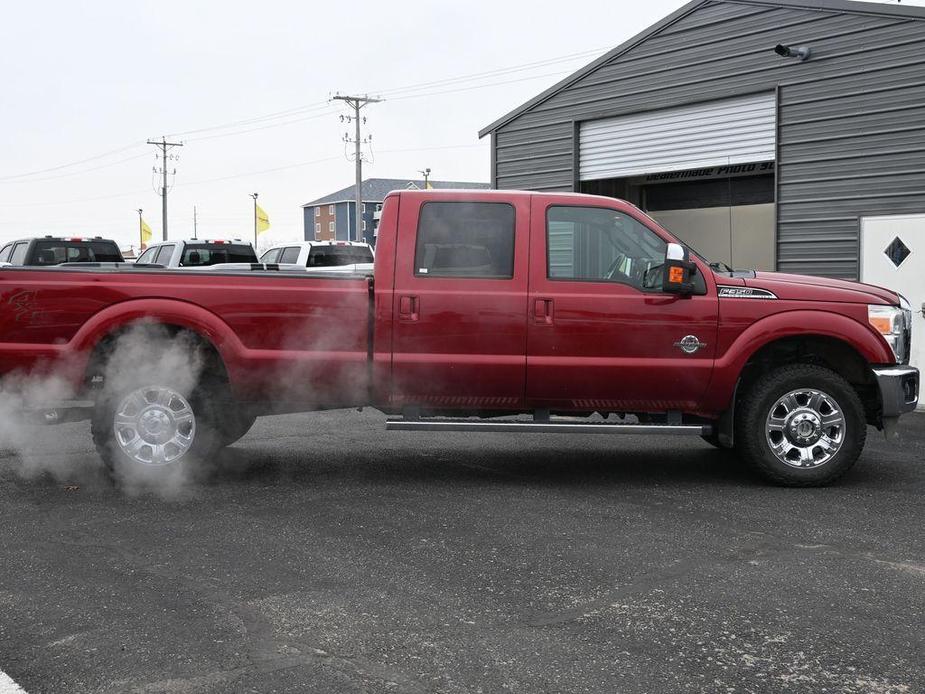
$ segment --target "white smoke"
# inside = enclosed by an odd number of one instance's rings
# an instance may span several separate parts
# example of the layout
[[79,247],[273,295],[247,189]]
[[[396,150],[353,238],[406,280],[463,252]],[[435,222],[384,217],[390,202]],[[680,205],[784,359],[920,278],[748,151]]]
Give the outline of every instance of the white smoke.
[[[94,466],[60,453],[61,427],[74,428],[68,425],[40,425],[44,413],[58,403],[80,396],[64,375],[70,371],[70,363],[57,363],[55,372],[11,373],[0,380],[0,449],[14,465],[17,473],[28,480],[47,475],[57,482],[73,485],[98,481],[105,471],[101,460]],[[96,386],[91,397],[116,402],[123,394],[143,385],[169,385],[188,399],[199,383],[204,363],[202,346],[187,332],[173,334],[166,327],[143,321],[133,325],[108,344],[104,358],[92,372]],[[189,495],[206,470],[190,465],[171,465],[165,468],[147,468],[137,464],[115,465],[112,475],[119,488],[131,495],[153,493],[167,499],[183,498]],[[84,422],[85,437],[89,439],[89,422]]]

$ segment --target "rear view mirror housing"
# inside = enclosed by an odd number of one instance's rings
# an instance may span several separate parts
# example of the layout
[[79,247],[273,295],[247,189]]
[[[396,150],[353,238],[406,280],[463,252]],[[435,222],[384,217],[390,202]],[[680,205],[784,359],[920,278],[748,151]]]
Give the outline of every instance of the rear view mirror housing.
[[691,278],[696,270],[695,264],[689,260],[688,250],[682,245],[675,243],[669,243],[666,250],[662,288],[662,292],[683,295],[692,295],[694,288]]

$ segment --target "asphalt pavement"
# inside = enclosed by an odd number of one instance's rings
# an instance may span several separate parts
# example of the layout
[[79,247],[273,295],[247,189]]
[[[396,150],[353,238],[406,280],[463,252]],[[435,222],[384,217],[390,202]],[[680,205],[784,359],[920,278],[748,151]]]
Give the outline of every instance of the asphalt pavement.
[[29,451],[0,453],[0,667],[27,692],[325,692],[846,692],[913,693],[925,691],[925,414],[904,418],[901,443],[888,443],[873,431],[860,463],[836,486],[820,489],[787,489],[764,485],[727,452],[719,452],[698,439],[591,436],[386,433],[379,413],[349,411],[267,418],[194,479],[175,480],[157,493],[115,490],[100,472],[85,423],[43,428]]

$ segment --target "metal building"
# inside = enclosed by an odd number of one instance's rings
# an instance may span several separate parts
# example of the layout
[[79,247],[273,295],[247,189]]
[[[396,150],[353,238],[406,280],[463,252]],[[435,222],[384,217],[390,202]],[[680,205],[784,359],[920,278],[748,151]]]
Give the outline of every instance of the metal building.
[[[872,263],[898,269],[909,255],[925,256],[925,8],[835,0],[695,0],[480,131],[492,140],[491,182],[495,188],[590,192],[625,198],[637,204],[708,257],[734,265],[856,279],[868,274],[862,271],[862,229],[871,229]],[[905,225],[877,221],[907,219]]]

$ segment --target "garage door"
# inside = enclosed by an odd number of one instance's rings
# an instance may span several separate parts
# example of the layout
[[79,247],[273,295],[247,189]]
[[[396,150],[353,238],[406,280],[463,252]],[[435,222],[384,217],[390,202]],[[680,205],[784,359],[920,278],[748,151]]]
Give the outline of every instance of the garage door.
[[773,92],[587,122],[580,125],[580,180],[594,180],[625,177],[634,175],[775,160],[776,101]]

